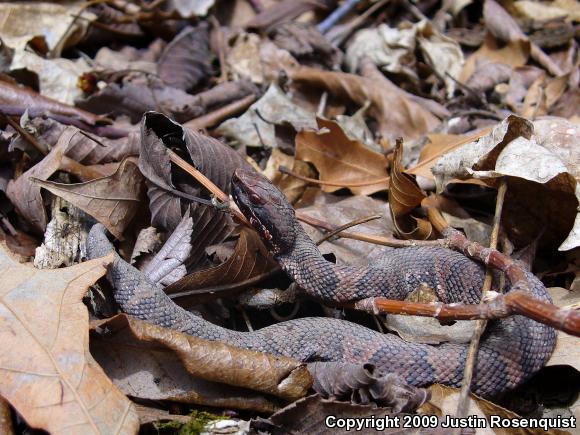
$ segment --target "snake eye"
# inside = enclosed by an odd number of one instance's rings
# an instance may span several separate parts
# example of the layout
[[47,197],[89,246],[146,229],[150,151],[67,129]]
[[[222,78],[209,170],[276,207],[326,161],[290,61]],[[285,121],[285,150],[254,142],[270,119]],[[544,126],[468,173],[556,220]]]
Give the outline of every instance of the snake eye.
[[251,202],[256,203],[262,203],[262,198],[258,195],[254,193],[250,193],[249,196]]

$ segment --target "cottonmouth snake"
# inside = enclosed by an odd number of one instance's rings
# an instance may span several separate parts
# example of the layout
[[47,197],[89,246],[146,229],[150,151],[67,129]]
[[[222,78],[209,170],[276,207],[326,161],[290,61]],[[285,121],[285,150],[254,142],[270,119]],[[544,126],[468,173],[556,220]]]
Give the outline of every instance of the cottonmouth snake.
[[[240,347],[292,357],[304,361],[337,361],[371,363],[381,372],[395,372],[413,386],[425,386],[436,382],[454,386],[461,384],[468,345],[450,343],[431,345],[406,342],[394,334],[383,334],[351,322],[329,318],[302,318],[280,323],[252,332],[233,331],[213,324],[177,306],[162,290],[117,255],[108,273],[115,289],[115,298],[125,313],[162,326],[176,329],[205,339],[221,341]],[[434,289],[442,302],[478,303],[484,278],[483,266],[458,253],[444,248],[430,247],[414,247],[397,249],[374,261],[371,267],[336,265],[326,261],[296,219],[293,209],[282,193],[260,174],[246,170],[237,170],[232,179],[232,193],[235,201],[257,231],[282,268],[305,292],[321,301],[335,303],[375,296],[402,299],[423,283]],[[473,391],[484,396],[492,396],[513,388],[526,380],[546,363],[555,346],[555,333],[552,328],[521,316],[510,317],[489,322],[480,344],[473,382]],[[97,258],[113,250],[102,225],[98,224],[91,229],[88,241],[89,258]],[[540,281],[530,274],[531,290],[535,297],[550,301],[549,295]]]

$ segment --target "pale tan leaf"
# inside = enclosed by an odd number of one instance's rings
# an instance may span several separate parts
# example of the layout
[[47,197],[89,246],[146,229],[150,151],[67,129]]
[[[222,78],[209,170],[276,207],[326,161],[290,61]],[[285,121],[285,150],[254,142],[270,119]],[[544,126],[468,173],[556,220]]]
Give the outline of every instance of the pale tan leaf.
[[138,428],[138,417],[131,402],[115,387],[89,353],[88,344],[88,311],[82,300],[87,288],[106,273],[106,264],[113,260],[113,255],[66,268],[53,270],[38,270],[28,264],[20,264],[10,256],[4,246],[0,244],[0,274],[3,278],[0,283],[0,340],[3,345],[0,354],[0,394],[7,399],[32,427],[44,429],[53,434],[67,433],[124,434],[136,433]]

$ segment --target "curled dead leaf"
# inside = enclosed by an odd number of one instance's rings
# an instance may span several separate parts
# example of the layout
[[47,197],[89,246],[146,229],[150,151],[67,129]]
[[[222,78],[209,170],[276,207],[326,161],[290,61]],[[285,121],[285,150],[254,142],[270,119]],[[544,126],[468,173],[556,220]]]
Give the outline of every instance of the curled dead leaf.
[[205,340],[174,330],[155,325],[124,315],[119,315],[94,326],[102,330],[106,327],[109,332],[101,339],[105,345],[108,340],[119,341],[134,347],[163,349],[172,354],[174,359],[179,361],[191,376],[212,382],[217,382],[269,394],[288,400],[294,400],[305,395],[313,382],[305,365],[293,359],[239,348],[219,342]]
[[409,213],[415,208],[420,205],[422,200],[426,197],[413,178],[409,175],[405,173],[401,162],[403,155],[403,144],[402,140],[398,140],[394,151],[390,174],[391,180],[389,187],[389,202],[392,218],[399,235],[408,239],[429,239],[433,232],[432,227],[428,220],[413,217]]

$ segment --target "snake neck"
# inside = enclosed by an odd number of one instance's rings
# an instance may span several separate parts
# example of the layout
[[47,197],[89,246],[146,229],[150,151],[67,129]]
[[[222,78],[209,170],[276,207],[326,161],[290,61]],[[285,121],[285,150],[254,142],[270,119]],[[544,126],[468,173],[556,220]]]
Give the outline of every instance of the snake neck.
[[357,289],[355,284],[358,276],[363,272],[363,268],[352,266],[334,264],[324,258],[317,246],[307,234],[298,222],[294,230],[296,235],[292,247],[284,252],[275,256],[276,260],[289,277],[309,295],[323,302],[334,304],[364,297]]

